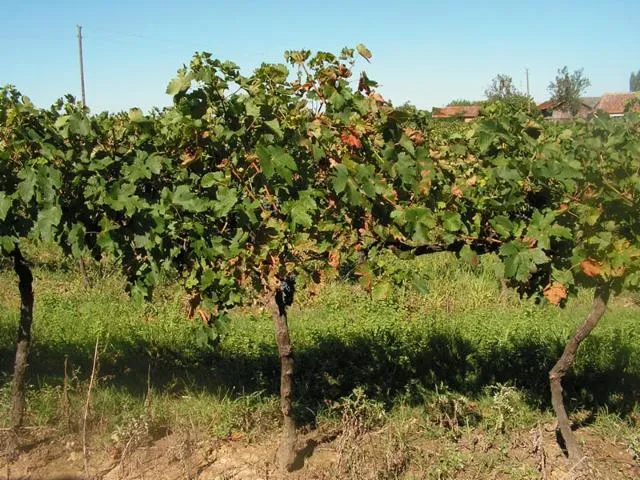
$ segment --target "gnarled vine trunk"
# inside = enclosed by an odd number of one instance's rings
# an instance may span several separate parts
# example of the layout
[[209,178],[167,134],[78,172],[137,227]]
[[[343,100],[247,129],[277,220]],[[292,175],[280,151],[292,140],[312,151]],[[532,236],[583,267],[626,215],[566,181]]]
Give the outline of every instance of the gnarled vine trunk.
[[296,442],[296,425],[292,413],[293,367],[294,363],[286,311],[287,306],[291,304],[292,294],[290,299],[284,291],[278,289],[272,305],[276,339],[281,364],[280,387],[280,405],[283,416],[283,426],[282,435],[276,456],[276,460],[280,469],[291,472],[294,466],[296,454],[295,450]]
[[582,323],[572,335],[566,345],[562,355],[549,373],[552,405],[557,417],[558,426],[566,447],[569,459],[573,463],[579,462],[583,456],[582,451],[573,434],[568,416],[564,405],[561,380],[574,362],[577,350],[580,344],[596,326],[606,310],[610,294],[609,285],[597,285],[591,310]]
[[16,429],[22,426],[25,408],[25,375],[31,338],[31,327],[33,316],[33,309],[34,299],[32,285],[34,276],[20,251],[17,247],[13,253],[14,269],[17,275],[21,302],[20,311],[20,320],[17,335],[16,352],[11,394],[11,427]]
[[79,270],[82,277],[83,287],[86,288],[91,288],[91,283],[87,273],[84,259],[81,255],[78,261]]

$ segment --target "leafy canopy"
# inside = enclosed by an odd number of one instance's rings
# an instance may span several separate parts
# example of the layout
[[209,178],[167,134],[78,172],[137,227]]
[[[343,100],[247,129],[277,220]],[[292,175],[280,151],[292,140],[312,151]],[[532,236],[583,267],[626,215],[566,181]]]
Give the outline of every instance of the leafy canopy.
[[522,93],[517,89],[513,83],[513,80],[511,76],[503,74],[498,74],[492,81],[489,87],[485,91],[485,95],[489,101],[502,100],[517,96],[522,96]]
[[640,118],[634,112],[619,120],[596,117],[586,122],[559,125],[542,122],[527,108],[513,108],[505,99],[486,105],[482,118],[472,124],[443,128],[424,112],[408,106],[396,109],[378,93],[376,82],[362,72],[352,81],[359,56],[368,62],[372,54],[361,46],[336,53],[292,51],[285,53],[286,64],[264,64],[247,76],[235,65],[198,52],[169,84],[174,106],[147,116],[137,109],[126,113],[91,115],[69,97],[47,110],[36,108],[13,88],[2,89],[0,108],[0,249],[10,254],[25,237],[57,242],[70,254],[112,255],[119,261],[133,296],[146,298],[165,274],[178,279],[187,291],[201,298],[211,320],[224,318],[226,310],[276,288],[280,279],[295,272],[303,282],[334,275],[345,264],[359,265],[355,273],[378,298],[389,289],[373,276],[376,253],[389,249],[403,255],[452,249],[472,263],[479,253],[494,252],[501,260],[497,273],[523,290],[559,303],[581,285],[608,282],[618,288],[640,288],[640,177]]
[[637,71],[639,72],[632,72],[630,76],[630,92],[640,92],[640,70]]
[[590,80],[584,76],[583,68],[570,73],[567,66],[564,67],[558,70],[555,80],[549,83],[548,90],[552,96],[552,100],[564,103],[572,115],[576,115],[580,109],[581,104],[580,99],[582,94],[591,84]]

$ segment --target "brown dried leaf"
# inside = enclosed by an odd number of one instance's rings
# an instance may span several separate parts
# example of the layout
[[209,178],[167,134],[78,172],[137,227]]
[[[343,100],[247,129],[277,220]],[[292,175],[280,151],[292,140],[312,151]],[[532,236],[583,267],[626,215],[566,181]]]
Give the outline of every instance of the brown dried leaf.
[[429,193],[431,185],[431,180],[427,178],[426,178],[418,184],[418,190],[421,194],[426,195]]
[[193,152],[185,151],[183,151],[180,157],[181,161],[181,165],[185,166],[190,164],[191,163],[195,160],[196,156]]
[[382,95],[377,92],[374,92],[370,94],[369,97],[380,103],[384,103],[385,101],[384,97],[382,97]]
[[451,194],[456,197],[461,198],[463,197],[463,193],[459,186],[455,185],[454,184],[451,188]]
[[364,92],[368,94],[372,91],[368,85],[368,79],[365,72],[361,72],[358,85],[358,91],[363,92]]
[[404,129],[404,133],[411,139],[413,143],[419,146],[423,145],[425,141],[425,138],[423,132],[408,127]]
[[617,277],[618,278],[623,276],[625,272],[625,268],[623,265],[616,267],[611,267],[610,275],[613,277]]
[[352,73],[350,69],[345,65],[341,63],[338,67],[337,72],[338,70],[338,75],[344,78],[346,78],[350,77]]
[[436,150],[430,149],[429,153],[430,157],[436,160],[442,158],[442,154],[440,151]]
[[536,247],[537,243],[537,239],[530,237],[526,236],[522,238],[523,242],[527,244],[530,249],[532,249]]
[[210,314],[203,309],[199,307],[198,307],[196,311],[200,317],[203,323],[206,324],[208,323],[210,316]]

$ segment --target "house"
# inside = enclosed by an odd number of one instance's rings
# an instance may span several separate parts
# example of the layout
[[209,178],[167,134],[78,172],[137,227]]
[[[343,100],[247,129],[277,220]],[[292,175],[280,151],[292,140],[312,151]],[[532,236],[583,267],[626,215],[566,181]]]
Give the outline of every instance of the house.
[[[638,98],[640,102],[640,94],[625,92],[623,93],[606,93],[600,97],[581,97],[581,105],[577,114],[573,116],[567,107],[565,102],[554,100],[549,100],[538,105],[538,108],[542,113],[546,120],[555,121],[569,120],[573,118],[585,118],[590,114],[599,111],[605,112],[612,117],[619,117],[624,115],[625,109],[628,103],[634,98]],[[640,111],[640,103],[631,107],[633,111]]]
[[[636,92],[634,93],[625,92],[623,93],[605,93],[601,98],[596,109],[606,112],[612,117],[618,117],[623,116],[625,112],[625,108],[630,101],[636,98],[640,101],[640,94]],[[637,103],[630,108],[634,111],[640,111],[640,104]]]
[[437,108],[433,108],[432,115],[433,118],[444,119],[453,119],[457,118],[462,119],[466,122],[470,122],[478,117],[480,113],[480,105],[466,105],[464,106],[452,106]]
[[544,118],[550,121],[555,121],[568,120],[574,118],[586,118],[587,116],[595,111],[600,100],[600,97],[581,97],[580,102],[580,107],[576,115],[574,116],[564,101],[553,100],[549,100],[538,105],[538,109],[542,112]]

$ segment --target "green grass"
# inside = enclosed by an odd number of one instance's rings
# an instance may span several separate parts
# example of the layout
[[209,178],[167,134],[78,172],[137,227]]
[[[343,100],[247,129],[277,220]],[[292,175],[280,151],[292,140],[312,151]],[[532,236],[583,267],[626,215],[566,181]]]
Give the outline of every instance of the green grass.
[[[508,428],[513,418],[500,409],[502,395],[518,395],[518,424],[535,423],[548,408],[547,373],[561,352],[566,338],[590,308],[590,291],[582,292],[563,309],[539,305],[502,289],[492,273],[492,258],[486,258],[478,269],[471,269],[449,254],[437,254],[406,262],[388,258],[395,268],[409,269],[427,279],[428,292],[422,295],[409,286],[396,288],[388,299],[374,302],[360,286],[338,281],[328,284],[315,294],[302,290],[289,314],[295,357],[295,415],[304,423],[315,425],[331,416],[327,406],[358,391],[393,413],[399,408],[424,408],[424,404],[437,406],[439,395],[487,405],[496,412],[481,416],[494,424],[481,424],[484,430]],[[110,434],[122,428],[196,428],[223,438],[237,431],[251,439],[277,428],[279,416],[277,398],[279,371],[272,324],[267,312],[249,308],[236,311],[220,344],[214,349],[198,346],[194,336],[199,323],[184,320],[183,293],[170,285],[159,289],[152,304],[136,304],[128,299],[118,274],[93,266],[90,271],[95,286],[86,290],[71,264],[59,264],[55,253],[43,252],[34,265],[36,304],[29,378],[29,424],[77,426],[83,405],[95,341],[100,338],[99,381],[93,397],[91,423],[96,429]],[[605,409],[623,420],[637,407],[640,384],[640,310],[626,299],[613,301],[609,312],[580,349],[575,367],[564,383],[571,411]],[[8,385],[19,313],[16,280],[6,264],[0,273],[4,286],[0,298],[0,424],[8,417]],[[64,412],[64,360],[68,358],[69,409]]]

